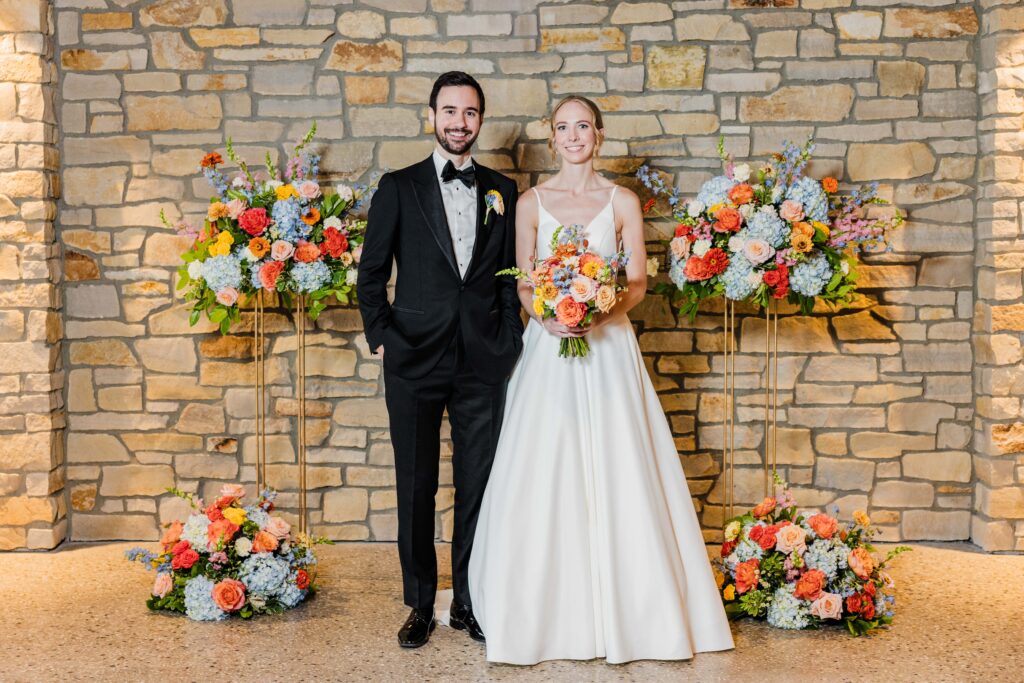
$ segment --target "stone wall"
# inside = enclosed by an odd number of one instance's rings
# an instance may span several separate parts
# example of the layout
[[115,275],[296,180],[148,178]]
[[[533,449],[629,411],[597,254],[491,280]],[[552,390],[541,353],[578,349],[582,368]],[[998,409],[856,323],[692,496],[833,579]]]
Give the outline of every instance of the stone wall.
[[55,106],[57,71],[53,63],[54,41],[48,3],[38,0],[0,0],[0,550],[15,548],[53,548],[66,538],[68,523],[64,485],[63,431],[64,427],[61,300],[61,269],[54,222],[57,212],[56,198],[59,188],[56,112]]
[[[352,183],[420,159],[431,149],[424,107],[434,75],[455,67],[479,76],[489,103],[478,158],[530,185],[552,170],[543,116],[552,102],[571,91],[594,97],[608,114],[601,169],[629,186],[636,166],[650,161],[690,193],[719,169],[714,147],[720,134],[737,158],[760,158],[786,140],[818,139],[814,174],[834,174],[846,184],[875,179],[909,217],[889,253],[871,257],[862,272],[863,297],[853,309],[801,317],[786,309],[781,322],[779,462],[805,505],[868,509],[890,539],[966,539],[973,533],[989,549],[1021,547],[1021,481],[1018,394],[1020,264],[1015,258],[1020,180],[1019,37],[1021,3],[857,0],[726,0],[578,3],[529,0],[53,0],[52,22],[57,32],[64,187],[59,219],[66,285],[67,469],[72,539],[156,538],[158,525],[182,511],[165,486],[205,491],[227,480],[254,480],[251,318],[223,339],[204,324],[190,329],[173,281],[181,240],[160,225],[158,211],[199,221],[209,191],[196,175],[198,158],[232,138],[245,158],[282,155],[316,117],[326,180]],[[308,332],[313,530],[340,539],[393,539],[395,498],[379,364],[368,355],[355,312],[337,308]],[[710,539],[721,521],[721,319],[715,312],[678,322],[663,300],[651,296],[634,317],[649,367],[675,432],[680,456]],[[295,511],[294,334],[283,310],[270,317],[271,482],[283,489],[282,505]],[[743,311],[740,330],[739,501],[752,503],[761,493],[763,321]],[[448,538],[452,500],[450,461],[445,458],[438,504],[438,535]],[[0,366],[11,401],[24,401],[29,376]],[[659,240],[671,226],[650,225],[650,248],[665,258]],[[5,318],[4,332],[34,340],[29,311],[23,331]],[[30,299],[44,317],[57,292],[45,282],[48,299]],[[28,292],[27,247],[20,246],[22,289]],[[8,546],[24,545],[18,523],[10,523]],[[970,334],[973,315],[979,363],[975,374]],[[975,207],[979,270],[975,305]],[[50,216],[36,198],[33,222]],[[992,432],[1000,434],[1001,446],[981,446]],[[12,493],[28,485],[14,474]],[[972,469],[972,430],[979,445]]]

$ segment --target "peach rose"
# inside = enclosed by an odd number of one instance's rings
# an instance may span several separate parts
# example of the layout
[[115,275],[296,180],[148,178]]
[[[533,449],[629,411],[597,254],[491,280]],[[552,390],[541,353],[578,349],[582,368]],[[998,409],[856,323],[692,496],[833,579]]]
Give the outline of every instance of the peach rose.
[[742,183],[732,187],[728,192],[729,199],[735,204],[738,205],[747,204],[753,200],[754,192],[752,187],[746,183]]
[[222,486],[219,494],[221,498],[226,498],[228,497],[236,500],[244,497],[246,493],[246,490],[244,486],[239,484],[226,484]]
[[175,545],[180,539],[183,528],[183,524],[179,521],[173,521],[167,528],[160,541],[163,546],[167,548]]
[[856,548],[850,552],[848,559],[848,565],[855,575],[862,580],[867,580],[875,569],[874,560],[868,551],[863,548]]
[[741,248],[743,256],[754,265],[758,265],[764,263],[775,254],[775,249],[765,240],[758,238],[753,238],[745,240]]
[[252,546],[252,552],[258,553],[265,552],[272,552],[278,548],[279,542],[277,538],[272,534],[266,531],[259,531],[254,538]]
[[586,314],[586,305],[577,302],[571,297],[565,297],[556,307],[556,318],[558,322],[569,327],[576,327],[581,323]]
[[670,243],[670,248],[674,257],[678,260],[686,259],[689,255],[691,242],[684,236],[673,238]]
[[803,552],[806,548],[806,531],[800,526],[790,524],[781,528],[777,533],[777,543],[776,548],[781,552],[788,554],[794,552]]
[[842,616],[842,598],[838,594],[822,592],[818,598],[813,602],[810,608],[810,614],[820,619],[830,619],[839,620]]
[[835,534],[838,529],[838,523],[836,519],[828,515],[819,513],[812,516],[807,519],[808,524],[820,538],[831,539]]
[[738,564],[735,569],[736,589],[738,593],[742,594],[756,587],[759,581],[760,576],[759,569],[759,560],[752,559]]
[[617,301],[617,297],[614,288],[609,285],[603,285],[598,290],[595,298],[595,302],[599,310],[603,313],[607,313],[613,308]]
[[776,507],[776,499],[773,497],[767,497],[753,509],[752,513],[754,517],[759,518],[768,516]]
[[152,595],[159,598],[163,598],[173,589],[173,579],[171,574],[166,572],[157,574],[152,591]]
[[594,299],[597,292],[597,283],[588,277],[578,276],[572,280],[570,287],[570,294],[571,298],[580,303],[585,303]]
[[280,517],[272,517],[263,530],[280,540],[282,540],[286,538],[290,532],[290,524]]
[[819,570],[812,569],[804,573],[797,581],[794,591],[794,596],[800,599],[811,601],[817,600],[820,596],[826,584],[826,578],[824,573]]
[[802,221],[804,217],[804,211],[802,205],[798,202],[791,200],[787,200],[781,203],[779,211],[779,216],[785,220],[792,222]]
[[227,306],[232,306],[237,302],[239,295],[238,290],[232,287],[226,287],[216,293],[216,301],[221,304]]
[[295,249],[292,244],[284,240],[275,240],[271,246],[271,258],[277,261],[284,261],[291,257]]
[[232,199],[227,203],[227,207],[229,216],[232,220],[237,220],[242,213],[248,208],[244,200],[238,199]]
[[295,188],[299,196],[307,200],[311,200],[317,198],[320,194],[320,186],[314,181],[310,180],[306,180],[299,183]]
[[212,598],[216,605],[221,609],[227,612],[239,611],[246,601],[245,585],[240,581],[233,579],[225,579],[214,585],[212,592]]

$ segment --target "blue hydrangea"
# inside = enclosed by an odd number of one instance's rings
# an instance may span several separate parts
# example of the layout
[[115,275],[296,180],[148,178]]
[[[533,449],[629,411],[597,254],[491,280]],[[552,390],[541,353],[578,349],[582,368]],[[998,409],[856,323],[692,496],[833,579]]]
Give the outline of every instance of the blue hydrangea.
[[753,265],[741,254],[737,253],[733,255],[728,266],[722,275],[721,279],[725,286],[725,296],[732,300],[744,300],[752,294],[756,287],[750,281],[750,276],[754,269]]
[[257,553],[251,555],[243,562],[239,572],[239,578],[245,585],[248,591],[270,595],[275,595],[284,588],[284,584],[290,573],[288,561],[271,553]]
[[267,512],[257,506],[245,506],[244,509],[247,514],[247,518],[259,525],[262,530],[269,522],[270,516]]
[[299,236],[305,234],[309,227],[301,221],[301,206],[295,197],[290,197],[286,200],[275,202],[272,209],[272,216],[275,222],[269,229],[270,234],[273,239],[282,239],[294,243],[298,240]]
[[758,210],[749,220],[745,229],[748,236],[762,239],[766,241],[773,247],[777,249],[784,245],[790,233],[790,229],[786,222],[772,211]]
[[689,281],[685,274],[686,259],[677,259],[673,257],[669,272],[669,276],[671,280],[677,287],[681,288]]
[[823,571],[830,585],[837,577],[840,569],[845,566],[848,553],[846,546],[827,539],[818,539],[810,544],[803,558],[808,568]]
[[804,296],[811,297],[819,295],[831,279],[833,275],[832,268],[824,254],[819,252],[806,261],[798,264],[791,270],[789,281],[792,290]]
[[250,282],[255,289],[262,289],[262,283],[260,279],[260,270],[264,262],[257,262],[252,265],[250,273]]
[[210,521],[205,515],[195,514],[190,516],[184,525],[181,535],[181,539],[189,542],[193,548],[199,551],[205,551],[207,547],[207,531]]
[[291,273],[293,279],[299,292],[308,293],[315,291],[327,284],[331,279],[331,273],[329,268],[323,261],[315,261],[310,263],[299,262],[294,264]]
[[751,559],[760,559],[764,553],[763,549],[755,542],[745,537],[745,539],[738,544],[733,554],[735,562],[733,569],[735,565]]
[[236,288],[240,286],[242,276],[240,262],[233,256],[215,256],[207,258],[204,262],[202,275],[210,289],[217,292],[229,287]]
[[804,208],[805,215],[809,220],[827,222],[828,218],[828,201],[827,196],[819,182],[812,178],[804,176],[795,181],[786,191],[785,199],[799,202]]
[[705,182],[698,193],[696,200],[702,203],[707,207],[728,201],[728,191],[738,183],[735,179],[730,178],[726,176],[717,176]]
[[795,630],[807,628],[810,624],[809,603],[794,596],[795,584],[788,584],[777,589],[773,595],[771,603],[768,608],[767,619],[768,623],[777,628]]
[[299,589],[296,584],[297,572],[293,572],[277,595],[277,600],[283,605],[288,608],[292,608],[305,599],[308,590]]
[[184,599],[186,614],[189,618],[198,621],[219,621],[227,618],[228,614],[219,608],[213,600],[212,593],[214,582],[206,577],[201,575],[191,579],[185,584]]

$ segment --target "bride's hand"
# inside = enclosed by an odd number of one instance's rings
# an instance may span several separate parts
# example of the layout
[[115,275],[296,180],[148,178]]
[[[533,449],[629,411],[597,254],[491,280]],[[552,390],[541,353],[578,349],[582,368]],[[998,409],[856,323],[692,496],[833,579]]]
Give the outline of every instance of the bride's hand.
[[549,334],[561,338],[583,337],[588,331],[588,329],[577,327],[569,327],[559,322],[554,318],[546,318],[541,321],[542,325]]
[[588,331],[593,331],[618,320],[623,315],[619,312],[614,310],[608,313],[596,313],[593,317],[591,324],[589,326]]

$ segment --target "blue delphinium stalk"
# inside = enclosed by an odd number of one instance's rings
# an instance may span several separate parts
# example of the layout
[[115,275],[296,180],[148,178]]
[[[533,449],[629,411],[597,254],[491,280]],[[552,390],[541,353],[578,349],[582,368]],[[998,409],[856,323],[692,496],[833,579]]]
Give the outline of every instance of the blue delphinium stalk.
[[818,296],[833,276],[833,271],[826,257],[820,251],[806,261],[798,264],[790,271],[790,285],[793,291],[808,297]]
[[238,288],[241,282],[241,269],[239,261],[232,255],[226,256],[215,256],[207,258],[203,265],[203,277],[210,289],[216,292],[228,287]]
[[738,183],[735,179],[723,175],[717,176],[705,182],[698,193],[696,200],[708,207],[728,201],[728,191]]
[[301,206],[294,196],[274,203],[272,213],[275,224],[270,227],[269,232],[273,240],[282,239],[293,243],[297,241],[305,225],[301,219]]
[[147,570],[155,568],[153,562],[158,556],[157,554],[140,547],[136,547],[125,551],[125,556],[129,561],[136,562],[136,561],[144,565]]
[[206,167],[200,169],[202,173],[206,178],[209,183],[215,190],[222,200],[226,200],[226,195],[228,188],[228,184],[225,177],[219,170],[214,167]]
[[245,585],[248,591],[271,595],[275,595],[283,589],[283,585],[290,573],[290,569],[287,560],[269,553],[256,553],[251,555],[243,562],[239,571],[239,578]]
[[754,269],[753,265],[741,254],[733,254],[728,266],[722,275],[721,279],[725,286],[725,296],[732,300],[743,300],[752,294],[756,287],[751,281],[750,276]]
[[219,608],[213,600],[212,593],[214,582],[205,576],[200,575],[190,579],[185,585],[184,596],[186,615],[191,619],[198,621],[219,621],[227,618],[228,614]]
[[330,269],[323,261],[316,261],[309,263],[298,262],[294,264],[291,273],[293,279],[299,292],[308,293],[318,290],[331,280],[331,274]]
[[768,609],[767,618],[768,623],[777,628],[795,630],[806,628],[810,623],[809,604],[794,596],[795,584],[786,584],[776,590]]
[[790,230],[785,221],[772,211],[768,210],[757,210],[749,220],[746,229],[746,235],[752,238],[759,238],[765,240],[773,247],[777,249],[784,246]]
[[785,199],[799,202],[804,208],[805,217],[813,221],[828,222],[828,198],[820,183],[815,179],[804,176],[795,181],[787,190],[785,194]]
[[565,269],[558,269],[553,273],[552,278],[553,283],[561,292],[567,292],[571,285],[574,276],[571,270]]

